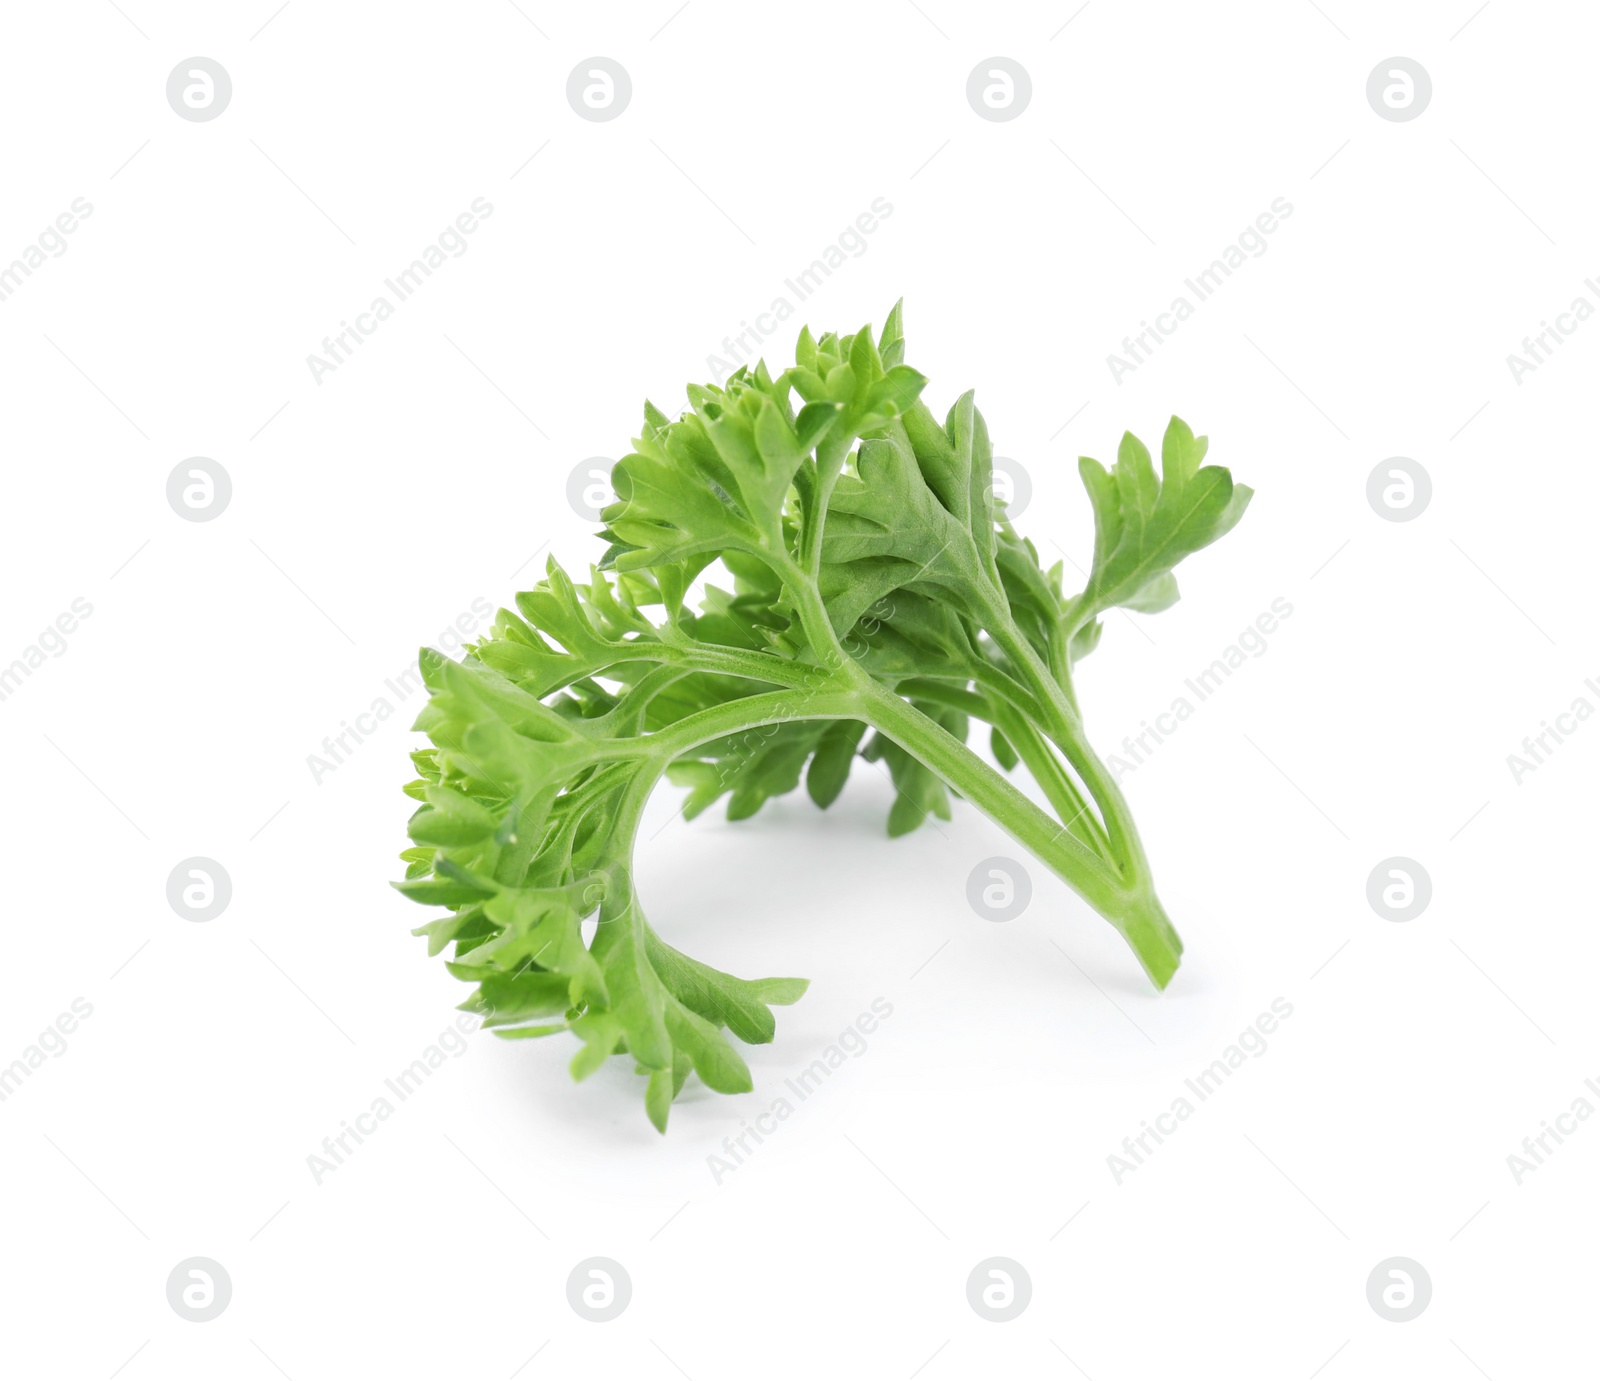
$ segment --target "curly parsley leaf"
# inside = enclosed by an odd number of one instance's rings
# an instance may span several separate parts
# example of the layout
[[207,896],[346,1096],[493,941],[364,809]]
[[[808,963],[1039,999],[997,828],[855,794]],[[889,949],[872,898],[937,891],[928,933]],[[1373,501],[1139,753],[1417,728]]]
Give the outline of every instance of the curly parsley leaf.
[[[1118,928],[1158,987],[1170,981],[1183,947],[1161,908],[1125,799],[1083,733],[1071,668],[1099,642],[1106,609],[1161,610],[1178,598],[1174,567],[1236,524],[1251,494],[1219,466],[1202,466],[1207,444],[1174,417],[1163,441],[1160,477],[1145,446],[1127,434],[1110,471],[1086,458],[1079,466],[1096,519],[1093,565],[1083,590],[1064,595],[1062,564],[1046,568],[996,500],[989,430],[969,391],[939,420],[921,398],[927,379],[907,364],[900,304],[879,332],[801,334],[790,369],[742,368],[721,385],[690,386],[688,409],[673,420],[647,402],[640,436],[612,472],[616,501],[603,512],[605,550],[585,582],[554,563],[457,663],[425,649],[420,665],[430,697],[414,725],[433,745],[415,753],[402,895],[442,913],[415,929],[456,977],[475,986],[462,1006],[507,1040],[573,1034],[575,1079],[624,1054],[644,1078],[646,1113],[659,1130],[690,1077],[721,1093],[750,1090],[751,1073],[735,1046],[773,1040],[776,1008],[799,1000],[805,979],[741,979],[679,953],[648,925],[634,883],[639,824],[647,799],[663,777],[683,789],[686,818],[725,801],[729,819],[743,819],[801,786],[820,808],[838,799],[857,760],[886,774],[896,789],[887,832],[898,836],[951,813],[957,797],[988,814]],[[987,724],[994,767],[965,746],[974,720]],[[1026,770],[1045,806],[1007,779]]]

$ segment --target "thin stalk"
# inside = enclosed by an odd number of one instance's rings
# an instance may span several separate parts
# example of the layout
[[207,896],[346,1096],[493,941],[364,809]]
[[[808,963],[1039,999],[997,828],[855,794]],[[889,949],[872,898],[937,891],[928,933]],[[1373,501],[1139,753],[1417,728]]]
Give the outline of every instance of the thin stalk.
[[700,711],[642,739],[628,741],[635,752],[645,745],[658,770],[644,773],[629,793],[649,790],[668,764],[701,744],[766,725],[800,719],[861,719],[906,749],[959,794],[982,809],[1120,930],[1157,986],[1164,987],[1177,967],[1182,945],[1155,898],[1146,862],[1125,803],[1084,738],[1075,710],[1009,620],[992,632],[1047,711],[1047,726],[1093,794],[1105,820],[1110,851],[1122,868],[1110,864],[1100,851],[1047,813],[941,726],[871,676],[841,648],[815,586],[791,559],[784,574],[808,640],[829,669],[799,668],[812,684],[755,695]]
[[[810,512],[803,514],[804,521],[800,562],[810,581],[815,582],[820,571],[822,547],[826,518],[832,493],[855,439],[850,436],[842,443],[825,438],[816,451],[815,485]],[[842,420],[834,425],[836,430],[842,426]]]
[[857,715],[919,759],[943,781],[990,816],[1098,910],[1113,918],[1125,910],[1124,888],[1116,872],[1103,859],[954,736],[896,694],[863,676],[862,711]]
[[1065,771],[1050,744],[1028,721],[1003,701],[990,712],[997,717],[993,720],[1006,736],[1067,827],[1115,867],[1114,857],[1108,837],[1092,807],[1084,798],[1077,785]]
[[742,699],[697,712],[637,742],[660,769],[702,744],[742,732],[799,719],[862,719],[911,752],[959,793],[992,816],[1100,909],[1120,910],[1118,878],[1107,863],[967,747],[907,701],[860,673],[861,685],[847,690],[836,686],[797,697],[790,691],[779,691]]
[[782,690],[739,699],[698,711],[634,742],[636,754],[654,759],[661,768],[704,744],[742,732],[797,720],[862,718],[862,701],[854,689],[840,687],[837,681],[831,681],[822,688],[809,691]]
[[1006,614],[991,621],[989,630],[1040,702],[1041,718],[1095,799],[1114,853],[1121,864],[1130,883],[1150,883],[1150,870],[1127,802],[1088,741],[1079,715],[1068,697]]
[[899,692],[913,698],[949,707],[997,727],[1014,747],[1062,821],[1087,845],[1116,867],[1101,823],[1071,777],[1065,772],[1051,747],[1019,710],[1004,697],[983,694],[925,678],[900,683]]
[[1099,908],[1123,933],[1158,987],[1165,987],[1178,965],[1183,945],[1155,895],[1150,866],[1125,797],[1088,741],[1075,706],[1005,612],[997,614],[988,625],[991,634],[1041,701],[1045,731],[1059,746],[1092,795],[1099,809],[1113,855],[1120,864],[1121,893],[1117,904]]

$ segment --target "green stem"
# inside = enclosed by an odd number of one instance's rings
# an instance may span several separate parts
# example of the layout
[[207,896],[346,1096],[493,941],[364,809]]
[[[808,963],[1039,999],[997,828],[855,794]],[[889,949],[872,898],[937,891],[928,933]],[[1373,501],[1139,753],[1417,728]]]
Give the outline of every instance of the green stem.
[[1148,885],[1151,873],[1127,802],[1088,741],[1076,708],[1006,613],[993,616],[988,629],[1037,698],[1049,735],[1060,747],[1089,790],[1101,812],[1102,821],[1114,853],[1131,883]]
[[769,725],[803,719],[861,719],[910,752],[954,790],[984,811],[1120,930],[1157,986],[1164,987],[1178,966],[1182,945],[1156,900],[1125,803],[1103,772],[1079,768],[1078,757],[1101,767],[1081,735],[1081,728],[1042,667],[1022,668],[1032,683],[1035,668],[1042,676],[1035,688],[1051,711],[1051,727],[1072,742],[1061,745],[1116,828],[1109,838],[1114,855],[1126,863],[1121,872],[1074,832],[1048,814],[964,744],[898,694],[877,682],[838,646],[819,594],[799,577],[791,584],[797,610],[813,646],[821,655],[836,657],[835,669],[801,668],[812,682],[743,698],[697,712],[640,740],[625,741],[636,754],[643,748],[657,767],[654,773],[644,772],[629,793],[629,810],[636,810],[667,764],[705,743]]
[[1114,870],[1085,844],[941,726],[900,697],[865,678],[860,717],[908,751],[956,791],[984,811],[1103,914],[1113,918],[1125,911],[1126,892]]
[[797,720],[861,718],[863,705],[857,692],[830,678],[813,690],[782,690],[738,699],[698,711],[640,740],[633,741],[637,748],[646,748],[664,772],[665,766],[703,744],[743,732]]
[[1040,702],[1044,726],[1050,738],[1057,743],[1096,801],[1112,852],[1120,864],[1123,889],[1120,906],[1099,908],[1123,933],[1158,987],[1165,987],[1178,965],[1183,945],[1155,895],[1150,866],[1125,797],[1087,739],[1080,717],[1070,698],[1018,630],[1007,611],[996,611],[987,627]]
[[992,720],[1007,737],[1067,827],[1109,861],[1114,858],[1108,838],[1098,818],[1069,774],[1064,771],[1049,742],[1029,721],[1001,700],[991,709]]
[[1007,737],[1067,828],[1108,861],[1113,861],[1109,842],[1089,803],[1085,801],[1077,785],[1065,771],[1046,740],[1008,698],[993,694],[981,694],[924,677],[901,683],[898,691],[914,699],[943,705],[995,726]]
[[[800,563],[807,575],[807,583],[815,583],[820,571],[822,547],[827,513],[833,490],[855,439],[854,433],[847,434],[842,444],[830,436],[817,448],[814,492],[810,511],[803,514],[803,535]],[[843,417],[834,426],[835,433],[845,430]]]
[[1117,876],[1103,860],[949,732],[897,695],[879,686],[862,672],[859,687],[832,686],[799,695],[785,690],[749,697],[701,710],[639,741],[651,749],[649,756],[661,767],[708,742],[769,725],[804,719],[862,719],[901,745],[965,797],[987,813],[1056,870],[1097,908],[1121,910]]
[[846,668],[859,673],[855,660],[847,656],[834,630],[823,599],[813,578],[792,560],[786,560],[781,568],[781,573],[807,638],[814,652],[829,671],[838,672]]
[[[609,666],[622,661],[637,660],[652,661],[693,671],[705,671],[741,677],[775,684],[802,687],[817,679],[817,668],[764,652],[752,652],[692,641],[670,644],[646,643],[642,641],[625,645],[642,649],[636,654],[619,655]],[[605,674],[606,666],[588,670],[590,675]]]

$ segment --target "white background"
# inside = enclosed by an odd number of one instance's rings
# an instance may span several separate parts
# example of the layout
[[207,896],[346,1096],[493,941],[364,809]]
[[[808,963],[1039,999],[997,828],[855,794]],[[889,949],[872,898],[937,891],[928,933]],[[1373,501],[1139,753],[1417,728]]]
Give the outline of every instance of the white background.
[[[1518,1186],[1505,1160],[1596,1078],[1593,720],[1517,785],[1505,759],[1600,674],[1592,623],[1595,323],[1517,384],[1505,357],[1586,289],[1600,217],[1590,158],[1598,20],[1578,5],[1307,3],[807,3],[340,5],[74,3],[7,8],[0,78],[5,144],[0,262],[19,255],[78,196],[94,213],[0,308],[7,508],[0,662],[9,663],[80,596],[94,612],[0,707],[8,774],[8,957],[0,983],[0,1062],[14,1059],[79,996],[94,1013],[0,1108],[4,1193],[3,1370],[27,1377],[809,1377],[1448,1377],[1549,1375],[1590,1354],[1597,1130],[1588,1122]],[[891,790],[865,765],[827,816],[798,795],[747,823],[673,821],[678,792],[657,794],[640,859],[644,905],[667,940],[731,972],[810,976],[740,1098],[689,1088],[658,1138],[624,1059],[575,1087],[568,1042],[472,1042],[319,1186],[306,1160],[446,1028],[464,991],[407,931],[426,915],[387,889],[403,840],[413,700],[318,784],[306,760],[477,597],[508,604],[552,551],[578,571],[600,551],[564,497],[575,464],[625,451],[645,395],[674,411],[709,356],[880,196],[894,211],[767,348],[784,365],[798,324],[850,331],[905,297],[909,354],[937,411],[973,386],[997,445],[1034,483],[1022,530],[1086,564],[1092,535],[1074,461],[1182,414],[1258,497],[1238,530],[1182,569],[1183,602],[1155,619],[1114,616],[1079,682],[1093,738],[1110,753],[1281,596],[1294,615],[1126,784],[1187,957],[1159,997],[1113,932],[1040,866],[1022,919],[982,922],[964,899],[973,864],[1016,848],[974,810],[896,843],[881,834]],[[1119,1186],[1106,1160],[1277,997],[1294,1005],[1269,1045]],[[479,196],[494,215],[348,362],[316,383],[305,359]],[[1105,360],[1279,196],[1294,209],[1256,257],[1120,385]],[[894,1007],[866,1048],[720,1184],[706,1160],[877,997]],[[567,1272],[596,1254],[625,1264],[634,1302],[613,1324],[586,1323],[565,1302]],[[613,123],[580,121],[564,98],[568,72],[597,53],[629,70],[633,102]],[[1391,124],[1366,103],[1368,72],[1395,53],[1424,64],[1435,91],[1420,119]],[[220,119],[186,123],[166,103],[167,73],[192,54],[222,63],[235,90]],[[1367,905],[1367,874],[1391,854],[1421,861],[1435,889],[1422,917],[1396,925]],[[1368,472],[1396,454],[1422,463],[1435,492],[1420,520],[1383,522],[1365,499]],[[997,53],[1027,68],[1034,95],[1020,119],[987,123],[965,101],[967,73]],[[192,455],[224,465],[234,497],[215,522],[181,522],[164,497],[168,472]],[[1367,1274],[1395,1254],[1424,1264],[1435,1293],[1420,1319],[1395,1325],[1367,1305]],[[967,1307],[968,1271],[998,1254],[1027,1268],[1033,1303],[1004,1326]],[[166,1275],[190,1255],[225,1265],[233,1302],[207,1325],[168,1308]],[[193,854],[225,865],[233,902],[205,925],[173,914],[165,879]]]

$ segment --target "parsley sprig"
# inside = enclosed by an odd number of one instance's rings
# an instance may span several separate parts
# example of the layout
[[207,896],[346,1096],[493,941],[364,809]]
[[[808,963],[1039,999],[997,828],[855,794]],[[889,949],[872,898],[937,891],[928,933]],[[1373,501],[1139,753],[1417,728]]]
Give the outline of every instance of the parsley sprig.
[[[727,797],[729,818],[744,818],[801,784],[822,808],[837,799],[858,756],[885,764],[896,788],[891,836],[950,815],[952,793],[982,810],[1118,928],[1158,988],[1176,972],[1183,946],[1161,907],[1126,800],[1086,737],[1071,678],[1114,607],[1155,613],[1179,597],[1172,568],[1236,524],[1252,492],[1204,461],[1206,442],[1175,417],[1163,437],[1160,471],[1136,437],[1124,435],[1114,467],[1079,462],[1096,520],[1093,565],[1082,591],[1064,594],[1062,564],[1045,568],[994,497],[989,432],[968,391],[940,421],[922,400],[926,378],[907,365],[898,303],[879,333],[799,335],[795,364],[774,378],[762,363],[717,386],[689,386],[689,409],[674,421],[647,403],[642,434],[612,472],[616,501],[602,513],[607,551],[582,585],[555,563],[458,663],[425,649],[420,664],[431,698],[415,725],[434,745],[417,753],[404,895],[447,912],[417,930],[475,992],[463,1006],[508,1039],[570,1031],[582,1041],[571,1068],[580,1080],[623,1051],[646,1078],[646,1110],[659,1130],[690,1073],[721,1093],[750,1090],[751,1074],[727,1035],[752,1044],[773,1039],[773,1006],[796,1002],[808,984],[800,978],[740,979],[697,962],[667,944],[647,923],[635,890],[635,846],[644,804],[663,777],[687,789],[688,817]],[[986,723],[996,768],[966,745],[974,720]],[[1019,766],[1031,773],[1045,806],[1009,780]]]

